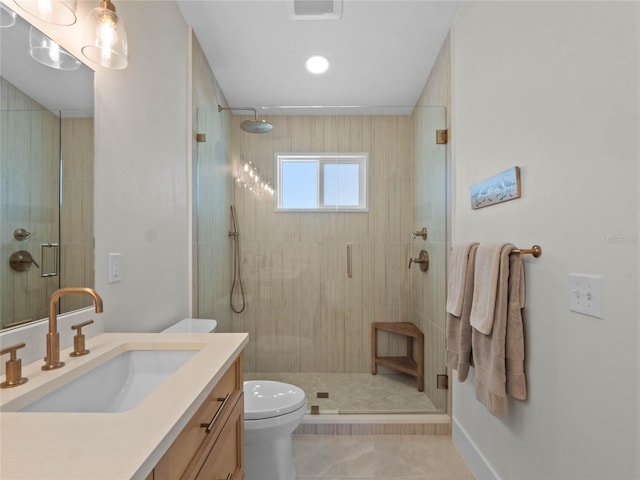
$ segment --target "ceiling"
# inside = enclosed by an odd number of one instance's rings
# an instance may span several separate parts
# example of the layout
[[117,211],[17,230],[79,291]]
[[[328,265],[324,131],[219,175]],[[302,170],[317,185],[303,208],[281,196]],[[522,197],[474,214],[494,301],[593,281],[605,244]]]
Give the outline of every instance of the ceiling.
[[[335,113],[335,109],[301,108],[322,106],[340,107],[339,113],[410,114],[422,91],[436,57],[462,3],[454,0],[177,0],[186,21],[194,30],[229,105],[239,107],[259,107],[261,114],[315,113]],[[32,61],[28,54],[28,27],[19,20],[15,28],[2,29],[0,73],[52,110],[92,111],[92,71],[85,69],[74,73],[55,71]],[[332,15],[294,17],[294,1],[310,4],[330,4],[339,19],[326,19]],[[315,76],[305,70],[304,64],[309,55],[325,55],[331,63],[328,73]],[[38,87],[34,80],[44,81],[45,89]],[[62,85],[53,96],[54,85]],[[9,45],[22,47],[8,51]]]
[[[458,1],[404,0],[294,0],[300,2],[320,2],[334,11],[342,10],[340,19],[311,19],[294,15],[293,0],[177,0],[186,21],[194,30],[229,105],[258,107],[347,106],[369,107],[366,112],[410,114],[423,89],[436,57],[462,3]],[[325,74],[315,75],[307,72],[304,65],[307,57],[321,54],[330,60],[330,68]],[[308,113],[308,109],[264,108],[260,113]],[[340,112],[353,111],[344,107]]]

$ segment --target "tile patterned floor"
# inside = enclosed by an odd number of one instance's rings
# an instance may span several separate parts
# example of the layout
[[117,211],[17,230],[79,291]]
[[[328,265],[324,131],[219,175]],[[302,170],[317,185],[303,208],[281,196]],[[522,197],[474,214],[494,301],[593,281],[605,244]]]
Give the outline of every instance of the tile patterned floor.
[[474,476],[450,438],[446,436],[345,436],[293,435],[292,449],[297,480],[421,480],[474,480]]
[[[383,374],[373,375],[369,373],[245,373],[245,380],[265,379],[279,381],[296,385],[304,390],[307,398],[309,408],[313,405],[319,406],[321,413],[329,414],[408,413],[433,413],[438,411],[425,393],[417,391],[415,379],[409,375],[399,374]],[[317,398],[317,392],[329,392],[329,399]]]

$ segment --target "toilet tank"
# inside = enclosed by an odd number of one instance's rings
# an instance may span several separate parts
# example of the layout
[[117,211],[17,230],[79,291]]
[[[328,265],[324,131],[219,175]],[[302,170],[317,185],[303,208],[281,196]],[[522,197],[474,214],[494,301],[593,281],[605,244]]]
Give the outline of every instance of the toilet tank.
[[186,318],[161,331],[161,333],[212,333],[216,331],[217,325],[217,321],[213,319]]

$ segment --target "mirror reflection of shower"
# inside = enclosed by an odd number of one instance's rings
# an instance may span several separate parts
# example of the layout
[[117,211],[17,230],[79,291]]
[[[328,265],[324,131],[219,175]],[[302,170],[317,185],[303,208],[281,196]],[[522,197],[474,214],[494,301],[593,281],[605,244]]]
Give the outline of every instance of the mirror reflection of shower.
[[[230,293],[230,306],[233,312],[237,314],[241,313],[245,310],[246,302],[243,284],[241,274],[241,264],[239,238],[239,231],[238,231],[236,214],[234,205],[230,205],[231,217],[231,231],[229,231],[229,235],[233,240],[234,244],[233,263],[233,278]],[[240,301],[240,306],[236,307],[234,300],[234,294],[237,289],[239,289]]]

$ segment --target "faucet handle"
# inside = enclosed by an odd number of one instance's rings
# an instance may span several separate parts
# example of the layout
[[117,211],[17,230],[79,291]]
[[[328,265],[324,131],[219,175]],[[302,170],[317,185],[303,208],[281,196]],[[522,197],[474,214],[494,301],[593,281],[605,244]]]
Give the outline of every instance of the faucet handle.
[[76,357],[85,355],[91,352],[85,348],[85,335],[83,334],[81,329],[86,326],[94,323],[93,319],[78,324],[70,326],[72,330],[78,330],[74,338],[74,351],[69,355],[72,357]]
[[9,353],[11,358],[6,363],[6,380],[0,384],[0,388],[9,388],[24,384],[29,380],[22,376],[21,363],[21,359],[17,359],[16,354],[17,350],[25,347],[26,343],[19,343],[0,350],[0,356]]

